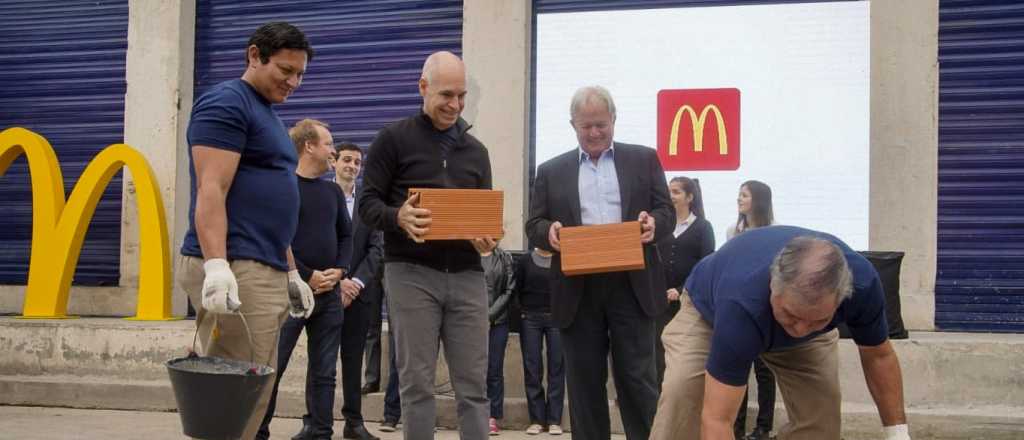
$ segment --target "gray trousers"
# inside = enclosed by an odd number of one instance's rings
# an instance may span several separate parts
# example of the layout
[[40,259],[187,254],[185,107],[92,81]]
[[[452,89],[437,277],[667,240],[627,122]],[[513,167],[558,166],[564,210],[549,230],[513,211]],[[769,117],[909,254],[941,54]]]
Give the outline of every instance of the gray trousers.
[[405,440],[433,439],[436,414],[434,395],[434,382],[438,356],[439,342],[443,342],[450,377],[456,398],[460,437],[464,440],[481,440],[488,437],[489,406],[486,391],[486,380],[488,357],[488,302],[483,271],[467,271],[448,273],[411,263],[390,262],[385,264],[385,280],[388,290],[387,298],[390,316],[395,316],[391,329],[395,336],[396,361],[399,375],[401,406],[405,420],[403,435]]

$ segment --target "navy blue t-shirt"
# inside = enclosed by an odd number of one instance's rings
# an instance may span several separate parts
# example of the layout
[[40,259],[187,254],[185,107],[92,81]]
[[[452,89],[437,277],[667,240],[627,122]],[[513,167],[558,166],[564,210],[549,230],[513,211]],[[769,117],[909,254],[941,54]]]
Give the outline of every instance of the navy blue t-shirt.
[[[747,383],[750,366],[758,355],[796,345],[834,329],[838,323],[846,322],[855,342],[862,346],[874,346],[886,341],[888,332],[884,308],[884,294],[876,271],[869,261],[832,235],[792,226],[770,226],[749,230],[736,236],[716,252],[701,260],[693,270],[685,286],[696,309],[713,329],[711,348],[706,367],[708,373],[718,380],[729,385],[741,386]],[[775,321],[770,304],[770,265],[776,256],[790,240],[799,236],[810,236],[829,240],[837,245],[843,252],[853,276],[853,295],[839,305],[832,321],[822,330],[801,338],[793,338]]]
[[[189,147],[200,145],[233,151],[241,154],[236,174],[226,197],[227,231],[227,256],[229,260],[246,259],[258,261],[280,270],[288,270],[286,252],[296,231],[299,207],[299,197],[296,177],[297,153],[284,124],[272,109],[270,102],[261,96],[252,86],[240,79],[219,83],[196,101],[193,108],[187,134]],[[203,257],[195,229],[196,176],[190,153],[190,189],[189,228],[185,236],[181,251],[183,255]]]

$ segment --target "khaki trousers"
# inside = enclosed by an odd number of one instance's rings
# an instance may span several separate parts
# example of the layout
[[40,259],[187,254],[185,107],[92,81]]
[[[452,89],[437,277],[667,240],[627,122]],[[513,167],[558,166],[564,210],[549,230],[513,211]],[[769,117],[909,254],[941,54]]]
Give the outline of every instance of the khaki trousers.
[[[778,440],[839,440],[841,427],[840,405],[841,401],[838,376],[838,332],[834,330],[794,347],[762,354],[762,358],[775,375],[788,415],[789,423],[779,428]],[[701,415],[704,393],[705,368],[711,345],[712,329],[695,308],[685,290],[680,298],[681,310],[663,331],[662,340],[665,349],[666,367],[664,380],[651,435],[651,440],[700,440]]]
[[[287,316],[288,305],[286,273],[252,260],[235,260],[229,264],[238,284],[239,299],[242,304],[241,309],[252,332],[256,363],[270,366],[276,369],[278,340],[281,327]],[[180,286],[188,295],[197,314],[196,321],[199,328],[200,354],[249,361],[251,356],[249,339],[241,319],[234,314],[213,314],[202,308],[202,286],[204,278],[203,259],[189,256],[179,256],[177,279]],[[254,438],[266,412],[273,386],[267,386],[263,391],[241,437],[246,440]],[[216,322],[216,334],[212,333]]]

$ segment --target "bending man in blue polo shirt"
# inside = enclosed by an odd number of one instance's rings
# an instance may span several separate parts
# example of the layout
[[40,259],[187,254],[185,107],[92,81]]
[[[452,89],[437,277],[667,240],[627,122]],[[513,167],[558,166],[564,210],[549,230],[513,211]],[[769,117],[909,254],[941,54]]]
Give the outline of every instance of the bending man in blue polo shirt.
[[778,440],[839,440],[841,427],[837,323],[846,322],[858,347],[866,382],[878,409],[887,440],[909,440],[903,402],[902,379],[898,357],[887,338],[883,291],[876,271],[868,261],[831,235],[796,227],[774,226],[748,231],[725,244],[720,250],[699,262],[685,284],[680,313],[667,325],[662,337],[666,352],[666,372],[651,439],[733,439],[732,425],[741,403],[753,360],[759,355],[775,374],[790,420],[778,433]]

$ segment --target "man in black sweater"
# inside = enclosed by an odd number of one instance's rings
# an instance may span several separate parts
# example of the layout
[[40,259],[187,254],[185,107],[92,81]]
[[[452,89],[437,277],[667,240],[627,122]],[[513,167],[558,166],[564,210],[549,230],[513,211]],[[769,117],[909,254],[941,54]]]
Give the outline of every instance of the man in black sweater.
[[469,240],[424,241],[422,237],[428,230],[431,222],[430,210],[415,207],[417,196],[408,197],[408,188],[491,188],[491,169],[487,151],[477,139],[467,133],[469,125],[460,118],[466,92],[466,74],[462,60],[448,52],[439,52],[427,57],[418,86],[424,103],[420,113],[391,124],[380,131],[369,149],[363,188],[358,201],[360,217],[370,226],[383,231],[385,247],[385,283],[395,339],[396,360],[399,373],[402,412],[406,417],[404,439],[433,439],[435,422],[434,381],[439,342],[443,341],[451,379],[456,395],[461,439],[487,438],[488,400],[486,394],[488,327],[488,303],[480,257]]
[[303,328],[307,331],[308,364],[306,383],[307,419],[301,432],[292,438],[303,440],[330,439],[333,434],[333,410],[336,379],[336,357],[341,343],[344,309],[338,285],[349,266],[352,249],[351,222],[341,189],[331,181],[318,178],[329,169],[329,160],[334,155],[333,140],[325,123],[305,118],[288,131],[299,154],[299,162],[296,170],[300,200],[298,228],[292,243],[296,265],[303,280],[309,284],[315,295],[315,308],[309,318],[289,318],[282,326],[278,349],[277,375],[271,401],[256,439],[269,439],[269,426],[274,414],[279,382],[285,371],[293,349]]

